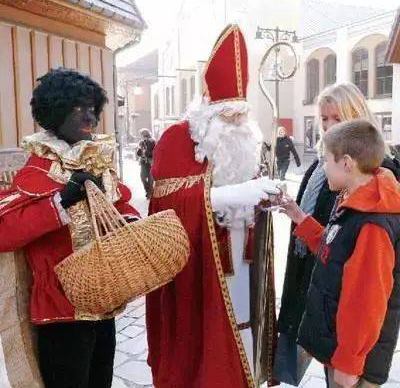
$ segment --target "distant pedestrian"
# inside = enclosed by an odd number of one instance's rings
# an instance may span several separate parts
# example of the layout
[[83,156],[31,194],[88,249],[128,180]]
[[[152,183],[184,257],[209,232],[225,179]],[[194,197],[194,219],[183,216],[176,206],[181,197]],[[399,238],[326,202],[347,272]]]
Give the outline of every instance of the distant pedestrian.
[[140,130],[141,140],[138,147],[137,154],[141,168],[141,178],[144,188],[146,192],[146,198],[149,198],[151,194],[153,183],[153,179],[150,172],[155,144],[155,140],[152,138],[149,130],[145,128]]
[[290,153],[292,153],[294,157],[296,164],[298,167],[301,165],[300,160],[298,154],[290,137],[287,135],[285,127],[282,126],[278,128],[278,136],[276,146],[276,151],[277,169],[278,177],[281,181],[285,180],[286,173],[288,169],[290,162]]

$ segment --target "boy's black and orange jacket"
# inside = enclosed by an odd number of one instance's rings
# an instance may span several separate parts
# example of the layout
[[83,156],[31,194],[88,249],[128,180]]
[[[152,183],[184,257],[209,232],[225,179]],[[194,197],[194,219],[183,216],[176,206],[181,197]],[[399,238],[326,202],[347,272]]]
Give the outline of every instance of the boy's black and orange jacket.
[[344,372],[355,375],[362,375],[366,380],[376,384],[382,384],[387,380],[392,358],[396,345],[400,322],[400,184],[380,170],[367,184],[360,187],[347,198],[335,206],[328,225],[325,229],[309,215],[295,230],[295,234],[306,242],[310,249],[316,254],[318,259],[314,269],[308,293],[306,309],[299,330],[298,342],[307,351],[320,361]]

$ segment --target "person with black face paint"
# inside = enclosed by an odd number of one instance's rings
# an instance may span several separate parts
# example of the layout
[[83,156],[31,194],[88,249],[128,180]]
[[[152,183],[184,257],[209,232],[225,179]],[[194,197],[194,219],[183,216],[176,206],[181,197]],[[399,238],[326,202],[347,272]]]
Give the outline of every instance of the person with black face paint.
[[39,358],[39,365],[46,388],[110,388],[112,383],[113,363],[116,343],[114,318],[124,307],[105,315],[94,315],[79,311],[68,301],[54,271],[54,267],[65,258],[94,239],[86,197],[84,182],[90,180],[103,190],[108,198],[128,221],[137,219],[139,215],[128,203],[131,197],[129,189],[120,183],[114,169],[114,159],[115,143],[111,136],[94,133],[107,98],[106,93],[100,85],[88,77],[73,70],[60,68],[51,71],[39,79],[31,101],[33,118],[45,130],[23,138],[22,145],[31,155],[27,163],[18,173],[10,190],[0,192],[0,253],[23,249],[33,275],[33,282],[30,304],[31,321],[37,325]]

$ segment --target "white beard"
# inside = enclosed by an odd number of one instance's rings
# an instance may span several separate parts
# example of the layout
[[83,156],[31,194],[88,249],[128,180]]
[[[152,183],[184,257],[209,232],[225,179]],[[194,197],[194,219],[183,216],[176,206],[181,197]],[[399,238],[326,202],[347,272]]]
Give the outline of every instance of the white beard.
[[[190,108],[187,115],[189,121],[191,137],[195,143],[195,160],[202,164],[206,157],[213,165],[213,176],[212,185],[216,187],[241,183],[254,178],[258,172],[260,160],[262,137],[261,132],[256,122],[245,117],[238,125],[226,123],[219,118],[220,113],[228,114],[239,113],[247,114],[250,109],[246,101],[230,101],[229,102],[212,105],[205,103],[198,103]],[[254,225],[254,207],[226,207],[225,211],[217,213],[217,221],[221,226],[232,227],[245,223],[249,226]]]

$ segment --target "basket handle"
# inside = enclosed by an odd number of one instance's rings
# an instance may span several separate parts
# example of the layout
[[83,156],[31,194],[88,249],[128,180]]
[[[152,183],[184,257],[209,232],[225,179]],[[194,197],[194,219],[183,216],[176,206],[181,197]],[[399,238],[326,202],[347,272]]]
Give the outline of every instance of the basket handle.
[[96,239],[99,239],[101,236],[127,225],[126,221],[114,206],[107,199],[104,193],[91,181],[87,180],[85,183],[86,193],[91,215],[91,217]]

